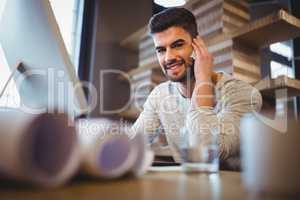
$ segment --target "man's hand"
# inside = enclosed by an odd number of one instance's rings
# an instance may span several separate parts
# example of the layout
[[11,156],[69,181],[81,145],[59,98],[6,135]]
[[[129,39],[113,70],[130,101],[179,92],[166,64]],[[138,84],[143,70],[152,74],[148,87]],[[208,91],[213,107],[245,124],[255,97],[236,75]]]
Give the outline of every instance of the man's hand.
[[214,105],[214,95],[212,79],[212,75],[213,57],[208,51],[203,41],[200,37],[201,36],[197,36],[197,38],[194,38],[192,44],[194,51],[196,56],[194,64],[194,69],[195,77],[196,81],[192,97],[192,106],[195,107],[204,106],[213,107]]
[[211,81],[212,71],[213,62],[213,58],[211,54],[208,51],[203,41],[200,36],[197,36],[197,38],[194,38],[192,44],[195,54],[196,59],[195,57],[194,69],[196,82]]

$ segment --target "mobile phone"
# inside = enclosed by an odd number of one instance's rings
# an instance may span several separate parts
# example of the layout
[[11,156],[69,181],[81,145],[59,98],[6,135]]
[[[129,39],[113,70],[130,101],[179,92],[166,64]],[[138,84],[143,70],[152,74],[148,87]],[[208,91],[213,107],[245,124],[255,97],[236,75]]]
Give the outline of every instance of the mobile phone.
[[190,57],[194,59],[195,61],[196,56],[194,50],[193,50]]
[[[194,61],[196,59],[196,55],[194,49],[193,50],[190,57],[193,58]],[[197,36],[194,38],[195,39]],[[193,48],[193,47],[192,46],[192,48]]]

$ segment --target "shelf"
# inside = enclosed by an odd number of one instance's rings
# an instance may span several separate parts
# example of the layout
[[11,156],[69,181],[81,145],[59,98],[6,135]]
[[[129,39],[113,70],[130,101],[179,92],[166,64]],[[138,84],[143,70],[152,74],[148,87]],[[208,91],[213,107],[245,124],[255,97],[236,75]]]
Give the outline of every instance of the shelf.
[[287,96],[290,97],[300,96],[300,80],[290,78],[286,76],[280,76],[275,79],[267,79],[261,80],[253,86],[255,87],[263,94],[261,95],[275,97],[275,91],[281,89],[287,89]]
[[[131,78],[134,76],[147,71],[149,70],[158,69],[161,67],[156,63],[151,63],[143,66],[137,67],[133,69],[128,71],[129,72],[126,72],[130,79]],[[125,80],[123,76],[119,76],[119,80]]]
[[241,42],[252,47],[257,48],[269,45],[278,42],[283,41],[300,36],[300,20],[283,10],[279,10],[278,12],[252,22],[242,28],[232,32],[230,34],[233,40],[237,42]]

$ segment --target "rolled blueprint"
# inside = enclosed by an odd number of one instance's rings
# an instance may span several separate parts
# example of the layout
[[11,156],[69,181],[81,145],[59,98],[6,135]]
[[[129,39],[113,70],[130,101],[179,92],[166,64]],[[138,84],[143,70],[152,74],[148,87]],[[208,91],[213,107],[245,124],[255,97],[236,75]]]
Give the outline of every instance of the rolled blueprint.
[[64,114],[53,114],[47,113],[35,115],[30,114],[26,114],[20,111],[11,109],[0,109],[0,174],[6,178],[44,187],[52,187],[60,185],[64,183],[76,172],[77,172],[80,161],[80,155],[75,127],[68,125],[68,116]]
[[[151,166],[154,159],[154,153],[152,150],[151,151],[147,142],[148,141],[146,137],[145,138],[144,133],[135,133],[131,132],[131,144],[137,153],[137,157],[134,163],[131,172],[136,176],[140,176],[146,173],[146,172],[150,166]],[[131,131],[133,130],[128,130]]]
[[[82,152],[82,170],[89,175],[97,177],[108,178],[116,178],[128,173],[132,173],[136,175],[141,175],[147,170],[148,165],[152,163],[152,153],[147,153],[144,138],[142,134],[137,137],[137,136],[130,131],[130,125],[105,119],[82,119],[77,122],[77,129],[79,134],[80,144]],[[148,154],[148,159],[144,158]]]

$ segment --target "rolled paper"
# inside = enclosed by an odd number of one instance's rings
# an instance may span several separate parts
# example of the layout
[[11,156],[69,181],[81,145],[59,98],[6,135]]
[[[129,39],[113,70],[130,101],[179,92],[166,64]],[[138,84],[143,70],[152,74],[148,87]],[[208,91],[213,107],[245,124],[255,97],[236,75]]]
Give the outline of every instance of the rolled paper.
[[150,166],[151,166],[154,159],[154,155],[153,151],[150,150],[148,145],[147,144],[147,140],[144,134],[142,133],[132,133],[131,142],[132,147],[136,149],[135,150],[137,153],[137,157],[133,165],[132,170],[131,170],[134,175],[138,177],[146,173],[146,172]]
[[78,121],[77,126],[76,125],[79,135],[82,154],[82,170],[86,173],[92,176],[106,178],[116,178],[122,176],[127,173],[134,171],[134,174],[141,174],[142,165],[140,162],[144,160],[143,156],[145,155],[144,138],[139,136],[134,138],[130,131],[129,132],[130,127],[128,124],[124,124],[106,119],[82,119]]
[[31,184],[43,187],[53,187],[58,186],[64,183],[77,172],[80,161],[80,153],[78,144],[78,140],[74,126],[69,126],[69,117],[65,114],[44,113],[42,114],[27,114],[15,109],[0,109],[0,173],[6,178]]

